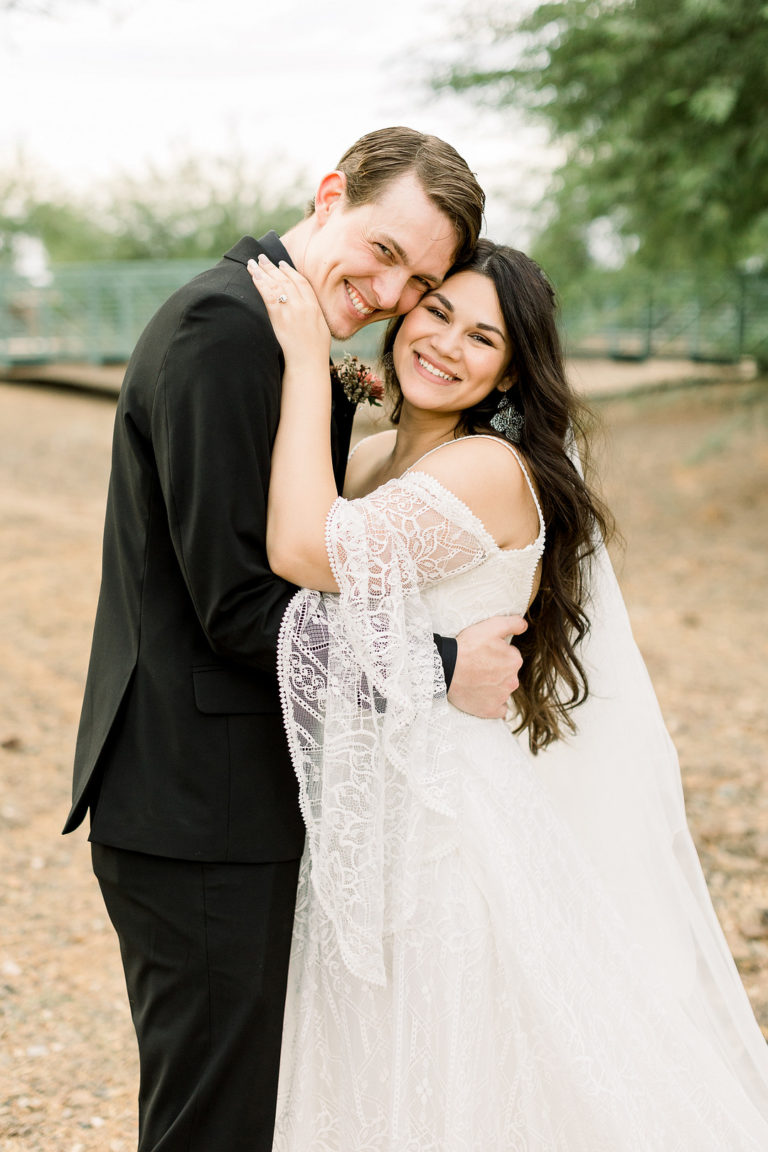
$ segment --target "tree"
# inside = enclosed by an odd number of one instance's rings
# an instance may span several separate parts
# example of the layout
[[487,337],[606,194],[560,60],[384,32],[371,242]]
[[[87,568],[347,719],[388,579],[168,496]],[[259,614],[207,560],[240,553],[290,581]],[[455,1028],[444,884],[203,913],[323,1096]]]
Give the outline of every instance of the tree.
[[556,173],[553,191],[560,228],[585,235],[588,225],[601,218],[610,222],[617,235],[638,238],[638,257],[646,263],[715,264],[730,266],[763,252],[768,225],[768,133],[764,132],[768,96],[768,5],[762,0],[552,0],[519,21],[490,16],[493,38],[488,67],[456,66],[441,83],[483,97],[501,106],[518,105],[545,119],[555,137],[566,147],[567,160]]
[[13,262],[16,236],[33,237],[41,241],[52,262],[137,259],[218,258],[244,233],[259,235],[271,227],[281,233],[302,217],[301,197],[288,190],[269,193],[247,174],[246,158],[231,154],[226,157],[183,157],[164,170],[152,169],[143,177],[123,178],[103,188],[90,190],[87,200],[55,186],[48,175],[32,170],[21,157],[15,170],[0,178],[0,264]]
[[301,218],[303,211],[299,196],[289,191],[270,194],[247,174],[248,161],[245,157],[232,154],[226,157],[194,156],[182,158],[166,170],[152,169],[146,177],[119,181],[105,221],[113,240],[112,257],[117,259],[208,258],[221,256],[242,234],[260,235],[268,229],[284,232]]

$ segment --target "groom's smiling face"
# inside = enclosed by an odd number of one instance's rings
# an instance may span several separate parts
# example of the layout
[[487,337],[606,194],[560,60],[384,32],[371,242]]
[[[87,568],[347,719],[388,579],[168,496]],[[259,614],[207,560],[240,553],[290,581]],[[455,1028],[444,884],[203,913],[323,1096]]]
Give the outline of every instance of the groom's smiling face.
[[321,182],[315,201],[314,229],[304,251],[301,270],[312,285],[334,338],[344,340],[366,325],[409,311],[425,292],[437,287],[453,262],[458,237],[450,221],[427,196],[417,178],[411,174],[400,176],[385,186],[375,200],[351,207],[346,199],[344,175],[334,171]]

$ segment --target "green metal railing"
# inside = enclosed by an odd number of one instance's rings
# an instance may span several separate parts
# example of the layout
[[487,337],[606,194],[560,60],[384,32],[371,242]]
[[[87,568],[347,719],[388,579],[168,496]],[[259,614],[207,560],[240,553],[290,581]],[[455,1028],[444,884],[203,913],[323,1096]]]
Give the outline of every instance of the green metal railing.
[[166,297],[207,266],[207,262],[173,261],[55,266],[44,283],[32,283],[8,272],[0,272],[0,363],[36,363],[78,361],[94,363],[127,361],[140,333],[149,318]]
[[736,362],[748,355],[768,361],[768,278],[735,274],[704,282],[682,274],[650,280],[619,274],[604,273],[567,299],[561,316],[568,352],[573,355],[600,355],[623,359],[645,359],[652,356],[715,362]]
[[[733,362],[749,354],[768,362],[768,278],[753,276],[724,277],[703,283],[680,274],[648,281],[624,273],[602,273],[568,296],[561,317],[568,355],[591,355],[638,359],[659,356]],[[32,282],[8,271],[0,271],[0,365],[62,362],[115,363],[126,362],[144,325],[164,299],[210,263],[205,261],[135,262],[108,264],[75,264],[54,266],[45,282]],[[383,326],[363,330],[352,343],[352,350],[369,360],[375,357]]]

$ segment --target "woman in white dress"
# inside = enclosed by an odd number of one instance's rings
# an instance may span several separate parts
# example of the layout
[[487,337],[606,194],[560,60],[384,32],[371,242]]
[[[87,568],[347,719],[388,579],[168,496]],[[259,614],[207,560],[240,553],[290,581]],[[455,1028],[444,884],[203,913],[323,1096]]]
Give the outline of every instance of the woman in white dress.
[[[631,633],[602,541],[605,519],[582,477],[571,438],[579,407],[565,380],[550,285],[525,255],[482,241],[473,260],[389,329],[385,359],[398,427],[365,440],[351,458],[343,500],[335,494],[329,439],[328,330],[307,283],[287,265],[252,269],[286,356],[280,428],[274,447],[267,544],[273,569],[301,587],[286,613],[277,659],[287,728],[308,838],[296,911],[275,1140],[275,1152],[762,1152],[768,1148],[768,1055],[709,900],[685,820],[677,763]],[[449,705],[432,634],[451,635],[476,619],[528,611],[521,685],[507,722],[466,716]]]

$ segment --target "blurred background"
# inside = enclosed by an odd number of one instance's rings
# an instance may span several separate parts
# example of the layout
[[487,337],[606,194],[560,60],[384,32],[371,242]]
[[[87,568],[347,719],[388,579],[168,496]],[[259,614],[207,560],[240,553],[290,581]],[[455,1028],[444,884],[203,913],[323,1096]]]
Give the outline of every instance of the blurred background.
[[[596,463],[622,533],[612,547],[635,631],[680,754],[688,813],[715,904],[760,1023],[768,1035],[768,637],[765,608],[768,566],[768,13],[764,0],[505,0],[388,0],[387,4],[175,0],[0,0],[0,732],[0,1152],[128,1152],[135,1143],[135,1048],[116,946],[90,871],[84,829],[63,840],[73,748],[99,582],[99,560],[114,407],[126,360],[148,317],[172,290],[221,256],[243,234],[285,229],[298,219],[317,182],[355,138],[372,129],[400,122],[445,137],[465,156],[488,193],[486,234],[532,252],[557,287],[570,374],[597,414]],[[378,333],[367,328],[353,350],[375,357]]]
[[768,140],[762,126],[768,101],[768,24],[761,0],[683,0],[672,7],[656,0],[549,3],[398,0],[367,10],[347,0],[320,9],[304,0],[264,6],[243,0],[1,0],[0,25],[0,363],[40,362],[48,358],[124,361],[145,321],[166,293],[229,248],[235,236],[285,228],[297,219],[317,182],[355,138],[374,127],[403,122],[448,138],[466,158],[488,192],[487,235],[532,250],[561,292],[570,350],[639,359],[651,355],[733,362],[746,355],[768,361],[768,293],[764,278],[768,233]]

